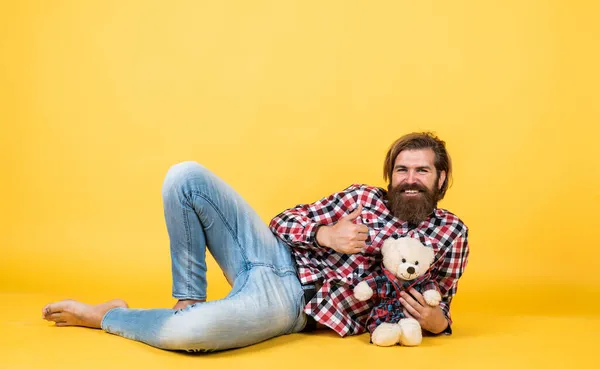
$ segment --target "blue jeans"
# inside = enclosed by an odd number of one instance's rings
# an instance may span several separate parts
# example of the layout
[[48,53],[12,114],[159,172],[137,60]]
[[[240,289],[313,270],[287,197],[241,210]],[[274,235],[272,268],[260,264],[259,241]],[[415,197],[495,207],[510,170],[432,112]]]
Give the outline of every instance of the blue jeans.
[[171,250],[173,282],[173,296],[178,299],[205,300],[207,287],[206,274],[206,247],[219,265],[233,288],[225,299],[194,304],[182,310],[162,309],[138,309],[116,308],[105,314],[101,325],[103,330],[163,349],[194,351],[211,351],[243,347],[278,336],[302,331],[306,323],[306,316],[302,310],[304,303],[303,290],[296,273],[295,264],[288,246],[273,234],[256,213],[231,187],[198,163],[184,162],[173,166],[168,172],[163,185],[164,209]]

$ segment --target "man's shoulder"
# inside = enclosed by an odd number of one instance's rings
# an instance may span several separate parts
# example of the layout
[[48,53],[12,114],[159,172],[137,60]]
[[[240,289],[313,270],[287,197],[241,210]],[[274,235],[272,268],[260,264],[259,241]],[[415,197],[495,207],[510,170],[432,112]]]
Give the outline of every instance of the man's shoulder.
[[367,193],[375,195],[373,196],[381,197],[385,195],[386,191],[382,188],[365,184],[355,183],[349,186],[342,191],[342,192],[347,193]]
[[436,225],[440,226],[451,227],[455,233],[460,234],[466,235],[468,232],[468,228],[466,224],[459,218],[459,216],[446,209],[442,208],[435,208],[436,221]]
[[337,194],[338,200],[343,203],[352,204],[360,203],[367,208],[379,207],[384,199],[386,192],[383,188],[359,183],[353,183]]

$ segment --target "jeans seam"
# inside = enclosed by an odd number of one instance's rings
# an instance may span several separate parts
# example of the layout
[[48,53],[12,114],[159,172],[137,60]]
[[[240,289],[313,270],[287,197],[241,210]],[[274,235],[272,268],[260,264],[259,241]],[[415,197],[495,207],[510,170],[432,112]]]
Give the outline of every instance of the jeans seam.
[[248,263],[248,258],[247,260],[246,252],[244,248],[239,241],[237,233],[233,229],[223,214],[218,207],[210,198],[210,197],[198,191],[193,191],[192,189],[191,194],[193,196],[198,196],[203,199],[212,206],[223,222],[226,227],[233,236],[234,241],[240,250],[244,263]]
[[[273,264],[269,263],[257,262],[252,262],[254,263],[249,263],[247,264],[251,267],[267,267],[271,269],[276,275],[280,277],[284,277],[291,274],[297,275],[297,274],[296,270],[292,267],[279,267]],[[250,269],[245,269],[248,270]]]
[[[294,333],[295,328],[298,323],[299,318],[300,319],[303,309],[302,299],[304,298],[304,291],[302,290],[297,296],[295,301],[299,301],[299,302],[296,306],[296,317],[292,323],[290,328],[282,332],[282,334],[289,334]],[[303,327],[297,332],[301,332],[300,331],[305,328]]]
[[206,299],[206,295],[204,296],[189,294],[172,294],[172,297],[178,299],[185,299],[204,300]]
[[192,276],[191,267],[191,248],[192,244],[191,233],[189,226],[188,213],[186,207],[182,207],[183,216],[186,233],[186,249],[187,253],[186,257],[187,261],[186,266],[186,294],[191,294],[191,280]]

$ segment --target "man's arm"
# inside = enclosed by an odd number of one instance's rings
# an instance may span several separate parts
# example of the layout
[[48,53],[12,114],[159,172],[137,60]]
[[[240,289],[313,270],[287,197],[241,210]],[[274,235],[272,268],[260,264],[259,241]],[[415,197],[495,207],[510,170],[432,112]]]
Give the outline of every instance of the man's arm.
[[468,230],[465,225],[465,230],[460,236],[456,238],[451,248],[446,254],[441,265],[437,270],[437,277],[434,276],[438,284],[442,296],[442,300],[439,305],[448,322],[448,326],[444,333],[451,333],[451,327],[452,321],[450,311],[451,301],[457,292],[458,282],[464,272],[468,262],[469,251],[468,236]]
[[365,225],[353,223],[355,219],[359,216],[362,210],[362,206],[359,202],[360,186],[354,185],[341,192],[333,194],[314,203],[301,205],[285,210],[272,219],[269,225],[270,230],[292,247],[320,250],[324,247],[333,249],[338,252],[350,254],[360,252],[365,245],[368,234],[368,229]]
[[[432,307],[426,304],[422,295],[414,289],[409,290],[410,294],[403,292],[401,294],[401,302],[408,314],[419,321],[422,327],[433,334],[452,333],[451,323],[450,306],[452,299],[456,293],[458,281],[464,272],[468,261],[469,250],[468,241],[468,231],[465,226],[464,233],[458,236],[454,241],[451,249],[447,251],[442,260],[440,265],[432,275],[433,280],[432,283],[437,283],[442,296],[442,300],[438,306]],[[428,288],[427,284],[424,288]]]

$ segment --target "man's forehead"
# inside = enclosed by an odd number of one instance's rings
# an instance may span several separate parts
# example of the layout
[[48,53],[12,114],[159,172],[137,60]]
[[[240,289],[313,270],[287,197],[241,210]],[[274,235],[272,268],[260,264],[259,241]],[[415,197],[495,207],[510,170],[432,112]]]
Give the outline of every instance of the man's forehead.
[[396,158],[394,166],[399,166],[414,167],[427,166],[432,167],[434,166],[435,156],[434,152],[429,148],[424,149],[417,149],[409,150],[409,149],[401,151]]

